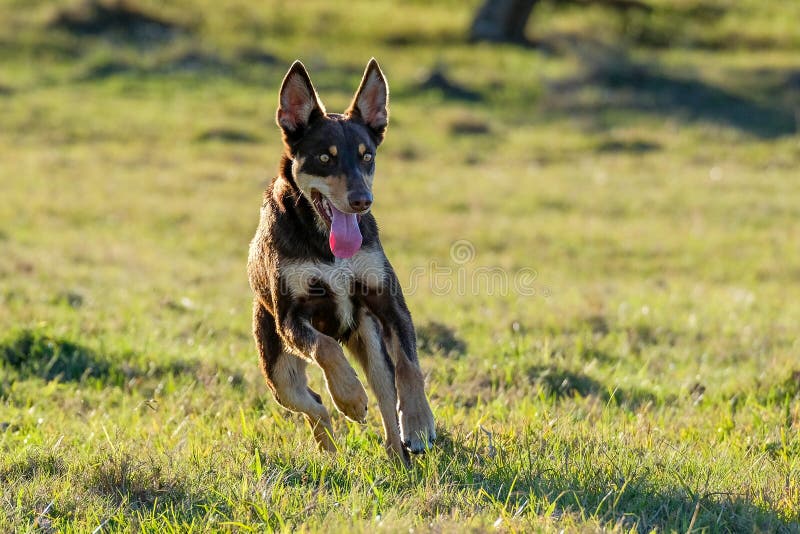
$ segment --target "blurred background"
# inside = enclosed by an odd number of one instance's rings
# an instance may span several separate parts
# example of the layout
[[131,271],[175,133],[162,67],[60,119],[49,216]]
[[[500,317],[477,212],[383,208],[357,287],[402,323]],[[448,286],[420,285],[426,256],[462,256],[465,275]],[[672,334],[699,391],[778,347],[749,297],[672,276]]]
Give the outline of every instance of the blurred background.
[[[239,459],[238,440],[221,437],[215,429],[248,435],[240,420],[257,421],[254,442],[272,444],[290,459],[308,440],[302,424],[285,426],[259,375],[250,329],[251,296],[245,271],[248,244],[256,227],[262,192],[275,174],[282,148],[274,118],[280,81],[295,58],[303,61],[329,111],[346,109],[369,57],[376,56],[390,83],[391,126],[377,157],[374,209],[385,248],[409,294],[433,405],[443,428],[470,433],[479,422],[498,432],[557,432],[568,449],[572,435],[606,425],[609,435],[645,436],[656,425],[666,443],[690,443],[685,479],[701,486],[697,465],[727,465],[713,489],[738,494],[745,472],[760,500],[701,510],[698,526],[726,516],[728,530],[783,528],[798,517],[800,490],[788,481],[798,468],[800,264],[800,2],[773,0],[549,0],[331,1],[231,0],[3,0],[0,4],[0,400],[0,445],[17,455],[23,443],[49,444],[68,429],[72,474],[93,473],[108,435],[134,458],[155,439],[172,446],[187,435]],[[661,515],[653,498],[606,510],[602,475],[596,492],[556,464],[541,468],[564,476],[552,487],[534,477],[524,486],[540,496],[575,487],[584,505],[610,524],[639,509],[643,527],[686,530],[695,505],[673,481],[646,479],[647,484],[667,484],[676,515]],[[161,461],[170,477],[202,477],[186,450]],[[379,448],[375,420],[364,430],[345,430],[350,446]],[[670,449],[641,436],[646,461],[657,465]],[[49,500],[26,481],[31,509],[41,511]],[[504,289],[488,278],[460,287],[488,269],[512,283]],[[431,274],[443,266],[454,290],[443,291]],[[773,459],[769,468],[749,463],[750,450]],[[509,481],[486,471],[489,494]],[[586,453],[587,465],[604,464],[606,455]],[[65,489],[95,484],[70,478]],[[524,272],[526,293],[512,284]],[[605,406],[603,425],[590,418]],[[175,505],[186,518],[200,511]],[[160,400],[159,412],[140,406]],[[82,415],[64,423],[61,412]]]

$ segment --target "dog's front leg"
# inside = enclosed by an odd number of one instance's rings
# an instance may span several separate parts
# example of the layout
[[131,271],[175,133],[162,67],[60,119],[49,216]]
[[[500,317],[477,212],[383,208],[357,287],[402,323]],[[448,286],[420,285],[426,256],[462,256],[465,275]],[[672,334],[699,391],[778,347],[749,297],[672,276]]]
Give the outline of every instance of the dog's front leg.
[[[388,328],[388,336],[387,345],[395,363],[395,380],[398,398],[397,409],[403,443],[411,453],[418,454],[424,452],[431,447],[436,437],[434,417],[424,390],[424,376],[419,365],[416,352],[415,339],[412,325],[410,335],[407,330],[394,326]],[[410,315],[408,319],[410,325]]]
[[302,309],[296,306],[291,306],[281,316],[279,333],[289,347],[317,364],[322,369],[328,390],[338,410],[351,420],[361,423],[366,421],[368,399],[364,388],[346,357],[340,344],[334,339],[320,332],[313,327]]
[[394,365],[385,344],[381,324],[375,316],[365,307],[359,311],[358,328],[347,344],[347,348],[358,360],[365,372],[370,386],[376,396],[384,427],[384,445],[390,457],[397,457],[408,466],[409,463],[408,455],[402,443],[397,410],[397,395],[395,381]]
[[395,382],[397,397],[397,408],[402,442],[409,451],[415,454],[425,452],[432,444],[436,437],[434,418],[424,390],[424,376],[420,368],[416,348],[416,338],[412,319],[404,300],[399,282],[393,272],[386,281],[388,285],[382,291],[373,293],[367,296],[368,307],[381,323],[384,342],[395,368]]

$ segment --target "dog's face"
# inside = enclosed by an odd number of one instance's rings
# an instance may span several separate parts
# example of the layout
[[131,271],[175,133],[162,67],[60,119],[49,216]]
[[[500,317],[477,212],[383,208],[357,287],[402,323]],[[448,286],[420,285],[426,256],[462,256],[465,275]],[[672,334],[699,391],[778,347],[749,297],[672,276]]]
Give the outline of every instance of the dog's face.
[[337,257],[349,257],[360,247],[361,239],[357,218],[368,212],[373,202],[372,188],[376,150],[383,138],[388,121],[388,88],[384,77],[376,61],[372,59],[367,66],[362,81],[348,110],[343,115],[326,113],[301,62],[295,62],[285,77],[280,91],[277,121],[283,132],[284,143],[292,162],[293,179],[302,193],[313,205],[321,228],[330,231],[331,250]]

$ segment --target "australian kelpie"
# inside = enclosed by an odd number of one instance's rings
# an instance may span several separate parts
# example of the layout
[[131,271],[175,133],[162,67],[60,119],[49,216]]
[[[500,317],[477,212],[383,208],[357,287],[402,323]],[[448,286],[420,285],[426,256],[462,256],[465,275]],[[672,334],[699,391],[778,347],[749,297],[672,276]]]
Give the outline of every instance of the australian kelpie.
[[304,414],[321,449],[335,451],[330,417],[319,394],[307,386],[306,367],[309,362],[319,364],[335,406],[349,419],[364,423],[367,412],[367,395],[340,344],[359,362],[374,392],[383,421],[387,451],[408,462],[407,452],[424,453],[436,437],[433,415],[424,391],[424,378],[418,362],[414,327],[397,277],[383,251],[371,209],[376,150],[382,141],[388,122],[388,86],[377,61],[370,60],[351,105],[344,114],[327,114],[302,63],[293,63],[280,88],[277,122],[281,129],[285,148],[278,175],[265,190],[258,229],[250,247],[248,266],[249,280],[255,295],[253,321],[254,334],[263,373],[277,401],[290,410]]

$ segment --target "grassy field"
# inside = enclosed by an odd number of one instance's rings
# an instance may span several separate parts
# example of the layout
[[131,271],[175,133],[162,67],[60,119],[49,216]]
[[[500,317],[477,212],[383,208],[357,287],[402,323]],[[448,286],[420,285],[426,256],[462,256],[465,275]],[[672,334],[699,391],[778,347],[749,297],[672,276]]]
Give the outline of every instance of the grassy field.
[[[477,2],[350,2],[345,10],[325,1],[138,1],[136,5],[172,24],[129,31],[78,27],[63,16],[75,2],[8,0],[0,3],[0,531],[120,531],[527,532],[531,531],[800,532],[800,30],[800,3],[772,1],[652,1],[652,14],[541,5],[528,28],[538,48],[466,43],[464,36]],[[364,427],[334,415],[340,454],[319,454],[304,421],[275,404],[260,375],[250,329],[251,298],[244,267],[263,189],[275,173],[281,148],[274,116],[279,82],[293,59],[304,60],[329,110],[344,109],[370,56],[378,57],[393,89],[388,139],[377,156],[376,208],[385,248],[407,290],[441,440],[407,471],[385,460],[376,405]],[[432,69],[441,69],[450,85],[423,83]]]

